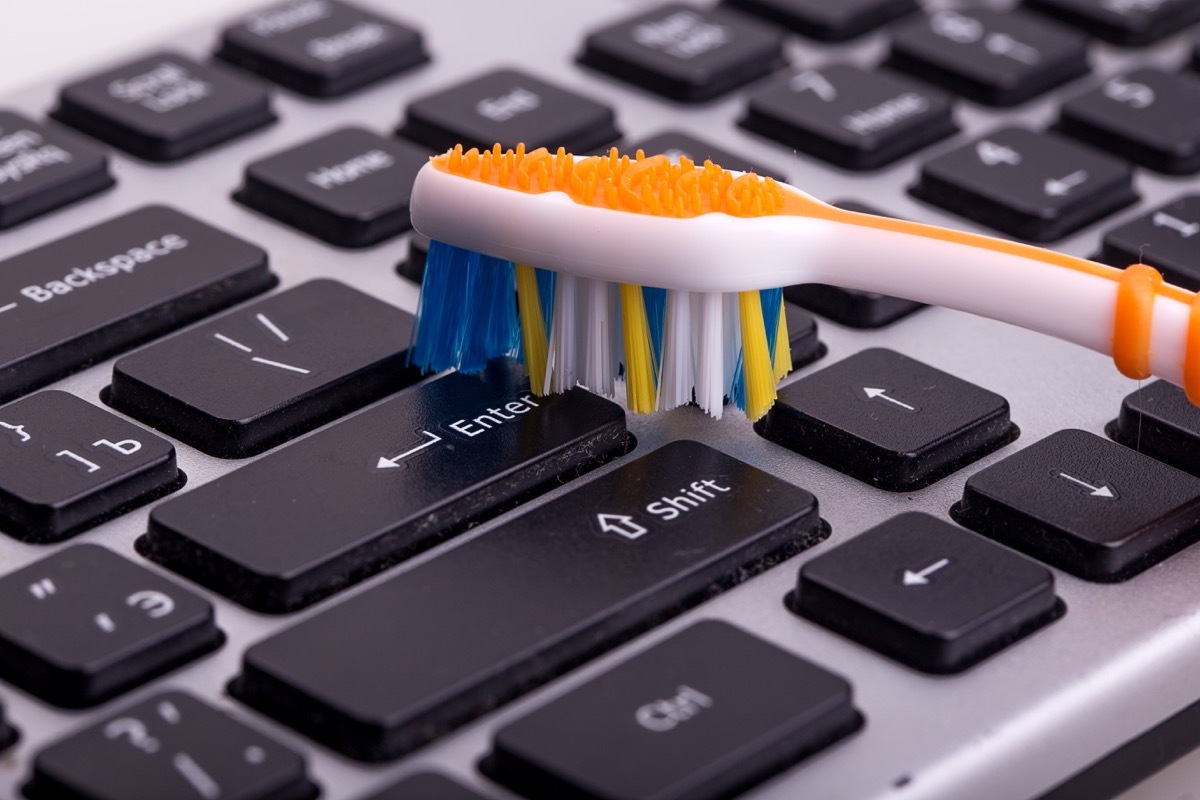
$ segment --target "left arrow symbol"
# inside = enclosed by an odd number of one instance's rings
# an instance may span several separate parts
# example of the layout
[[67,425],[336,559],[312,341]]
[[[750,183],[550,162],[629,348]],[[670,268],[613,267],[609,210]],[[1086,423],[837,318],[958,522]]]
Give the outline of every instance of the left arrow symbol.
[[422,443],[396,456],[389,458],[380,457],[376,465],[377,469],[397,468],[402,460],[416,453],[441,441],[441,437],[428,431],[420,432],[428,439]]
[[635,522],[631,516],[601,513],[596,515],[601,531],[615,533],[629,539],[636,539],[647,533],[649,530]]

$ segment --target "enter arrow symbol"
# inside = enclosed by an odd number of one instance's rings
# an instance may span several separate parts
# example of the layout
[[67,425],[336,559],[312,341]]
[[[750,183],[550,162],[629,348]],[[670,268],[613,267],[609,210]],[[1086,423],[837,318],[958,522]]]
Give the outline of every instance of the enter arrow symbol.
[[878,388],[864,387],[863,390],[868,399],[881,399],[896,405],[910,411],[916,411],[915,407],[905,403],[887,395],[885,389]]
[[1060,472],[1058,476],[1087,490],[1091,496],[1109,499],[1115,499],[1116,495],[1107,485],[1097,487],[1065,473]]
[[376,469],[381,469],[398,468],[402,460],[416,453],[441,441],[441,437],[428,431],[422,431],[422,433],[428,440],[417,446],[389,459],[388,458],[380,457],[376,465]]
[[600,513],[596,515],[602,532],[615,533],[627,539],[635,539],[647,533],[648,529],[633,521],[633,517],[626,515]]
[[943,558],[917,572],[906,570],[903,575],[903,586],[922,585],[926,585],[930,582],[928,577],[949,564],[949,559]]
[[1062,178],[1056,178],[1048,179],[1044,185],[1044,191],[1047,195],[1057,197],[1069,194],[1071,190],[1086,181],[1088,177],[1088,173],[1083,170],[1078,170]]

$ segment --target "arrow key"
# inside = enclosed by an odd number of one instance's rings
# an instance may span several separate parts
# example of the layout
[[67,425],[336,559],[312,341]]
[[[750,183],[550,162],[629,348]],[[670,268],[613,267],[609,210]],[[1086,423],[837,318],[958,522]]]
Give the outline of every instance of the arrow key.
[[1132,187],[1132,170],[1127,164],[1052,134],[1041,134],[1022,128],[1011,127],[998,130],[981,139],[945,153],[922,165],[918,182],[909,190],[914,196],[955,213],[1008,234],[1025,239],[1044,242],[1059,239],[1138,199]]
[[892,491],[906,491],[924,487],[1013,440],[1019,433],[1010,420],[1008,402],[1001,396],[889,350],[871,348],[784,387],[771,411],[755,426],[760,435],[862,481]]
[[788,605],[800,615],[916,669],[937,674],[958,673],[1062,616],[1066,607],[1055,597],[1053,573],[1031,560],[931,516],[913,511],[893,518],[861,534],[801,567],[796,591],[788,596]]
[[1159,269],[1168,281],[1193,291],[1200,289],[1200,194],[1190,194],[1135,218],[1109,231],[1104,237],[1102,249],[1098,260],[1123,269],[1131,264],[1144,263]]
[[974,475],[966,483],[962,500],[951,513],[965,526],[1080,577],[1097,582],[1113,582],[1128,579],[1200,539],[1200,480],[1132,449],[1084,431],[1064,429]]

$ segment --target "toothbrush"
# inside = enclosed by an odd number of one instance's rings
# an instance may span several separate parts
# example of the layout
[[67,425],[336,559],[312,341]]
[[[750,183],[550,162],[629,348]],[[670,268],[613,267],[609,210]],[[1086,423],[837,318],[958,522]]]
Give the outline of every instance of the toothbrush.
[[455,149],[432,158],[419,172],[412,190],[411,215],[415,230],[431,238],[410,359],[424,370],[480,370],[488,358],[505,355],[523,358],[535,393],[563,392],[578,383],[611,397],[622,366],[629,410],[647,412],[694,402],[719,419],[726,396],[755,421],[772,406],[778,381],[791,370],[780,287],[798,283],[825,283],[949,307],[1029,328],[1111,355],[1121,373],[1140,380],[1155,375],[1184,387],[1192,402],[1200,404],[1200,306],[1194,293],[1165,283],[1154,268],[1138,264],[1122,270],[1022,243],[838,209],[773,179],[660,155],[574,157],[563,150],[506,150],[497,145],[486,151]]

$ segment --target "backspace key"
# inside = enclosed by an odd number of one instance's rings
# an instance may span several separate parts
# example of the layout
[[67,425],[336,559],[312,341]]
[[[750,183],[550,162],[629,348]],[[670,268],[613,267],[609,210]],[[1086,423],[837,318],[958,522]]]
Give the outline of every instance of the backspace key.
[[147,206],[0,262],[0,403],[16,397],[274,286],[278,282],[268,269],[265,250],[165,206]]

